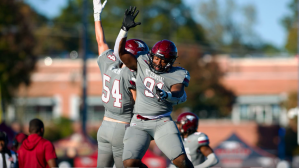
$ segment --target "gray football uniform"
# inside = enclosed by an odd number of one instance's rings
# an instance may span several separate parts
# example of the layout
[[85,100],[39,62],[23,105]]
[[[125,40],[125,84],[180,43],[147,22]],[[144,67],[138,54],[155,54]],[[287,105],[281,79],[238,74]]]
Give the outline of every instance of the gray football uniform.
[[134,113],[143,115],[148,116],[156,116],[167,113],[172,111],[173,104],[167,101],[158,102],[158,100],[153,93],[156,94],[155,86],[157,86],[165,91],[170,91],[172,85],[180,83],[183,83],[186,88],[189,84],[190,76],[188,71],[180,67],[173,67],[166,73],[157,74],[151,71],[149,67],[149,59],[148,55],[140,55],[137,60],[138,65],[137,70],[136,84],[137,96],[135,106]]
[[149,65],[149,59],[148,55],[140,55],[137,59],[137,65],[136,88],[137,96],[134,111],[134,115],[131,121],[130,126],[125,132],[124,145],[123,160],[132,159],[142,159],[149,145],[151,139],[154,139],[160,150],[171,160],[176,158],[185,152],[182,140],[181,140],[179,132],[175,124],[170,116],[159,117],[158,119],[148,120],[142,119],[137,115],[146,116],[155,116],[164,115],[172,111],[172,103],[165,101],[158,102],[158,100],[155,96],[156,92],[155,87],[156,86],[166,91],[170,91],[172,85],[181,83],[187,86],[190,78],[188,71],[179,67],[172,67],[169,72],[158,74],[151,71]]
[[207,135],[203,133],[199,132],[196,132],[184,139],[184,145],[186,153],[189,159],[193,164],[195,166],[200,164],[204,162],[205,160],[205,156],[201,153],[200,148],[202,146],[208,146],[209,144],[209,139]]
[[130,89],[135,89],[135,78],[136,72],[129,69],[127,67],[123,68],[119,68],[120,62],[113,54],[113,50],[109,49],[102,53],[98,58],[97,62],[101,72],[103,84],[102,96],[102,100],[105,108],[105,116],[111,118],[122,121],[126,122],[130,122],[132,117],[132,113],[134,106],[134,101]]
[[[127,67],[123,68],[119,67],[121,63],[114,55],[112,50],[109,49],[102,53],[98,58],[97,62],[101,72],[103,84],[102,96],[102,100],[105,108],[105,116],[114,119],[126,122],[130,122],[132,115],[134,104],[132,93],[131,94],[130,89],[136,89],[135,82],[136,72],[129,69]],[[98,145],[98,153],[97,168],[112,167],[114,162],[116,168],[122,168],[123,166],[122,157],[124,145],[123,140],[125,132],[126,124],[114,122],[106,121],[104,120],[98,131],[97,135]]]

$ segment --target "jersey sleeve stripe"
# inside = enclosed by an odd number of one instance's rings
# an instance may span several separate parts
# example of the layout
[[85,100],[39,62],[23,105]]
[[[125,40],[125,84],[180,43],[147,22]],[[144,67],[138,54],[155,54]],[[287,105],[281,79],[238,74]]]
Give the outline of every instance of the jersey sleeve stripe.
[[198,141],[199,144],[205,143],[209,143],[209,140],[205,140],[201,141]]
[[207,136],[201,136],[203,137],[199,137],[198,140],[199,141],[209,140]]

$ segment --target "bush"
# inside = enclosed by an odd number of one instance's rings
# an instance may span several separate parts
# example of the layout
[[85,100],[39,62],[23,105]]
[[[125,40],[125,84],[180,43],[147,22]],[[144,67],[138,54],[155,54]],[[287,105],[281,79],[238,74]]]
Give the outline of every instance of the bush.
[[71,135],[74,131],[72,127],[72,122],[71,120],[67,118],[61,117],[62,118],[55,119],[51,125],[50,123],[47,127],[46,125],[44,137],[49,140],[53,142],[67,137]]

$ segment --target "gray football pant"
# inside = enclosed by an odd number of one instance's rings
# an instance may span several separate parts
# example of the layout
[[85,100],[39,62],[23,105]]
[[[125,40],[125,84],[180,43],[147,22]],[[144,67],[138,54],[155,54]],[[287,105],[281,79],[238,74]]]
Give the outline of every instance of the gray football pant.
[[154,139],[157,145],[162,152],[171,160],[173,160],[185,152],[183,144],[178,130],[176,126],[175,122],[173,122],[170,116],[154,120],[146,120],[137,119],[135,114],[131,121],[130,127],[127,128],[124,139],[124,150],[122,160],[133,159],[142,159],[150,143],[151,139]]
[[98,147],[98,153],[97,168],[112,167],[114,163],[116,167],[117,168],[123,168],[123,164],[122,157],[124,144],[123,143],[123,139],[124,137],[126,124],[119,123],[115,122],[106,121],[104,120],[98,131],[97,135]]

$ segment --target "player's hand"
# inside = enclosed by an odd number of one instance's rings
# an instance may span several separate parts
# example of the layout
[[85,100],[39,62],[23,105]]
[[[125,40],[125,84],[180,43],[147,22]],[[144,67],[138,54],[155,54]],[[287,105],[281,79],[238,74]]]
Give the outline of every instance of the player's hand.
[[107,0],[104,1],[102,5],[101,0],[93,0],[94,13],[96,13],[100,14],[104,8],[107,2]]
[[[123,21],[122,26],[121,28],[125,31],[127,31],[131,28],[141,24],[140,22],[135,23],[134,19],[135,19],[139,12],[139,10],[137,10],[137,12],[136,9],[136,7],[131,7],[128,9],[126,9]],[[136,12],[136,14],[135,12],[136,11]]]
[[163,101],[167,99],[168,95],[165,91],[159,88],[157,87],[159,86],[155,86],[156,90],[156,94],[157,94],[159,98],[158,101]]

